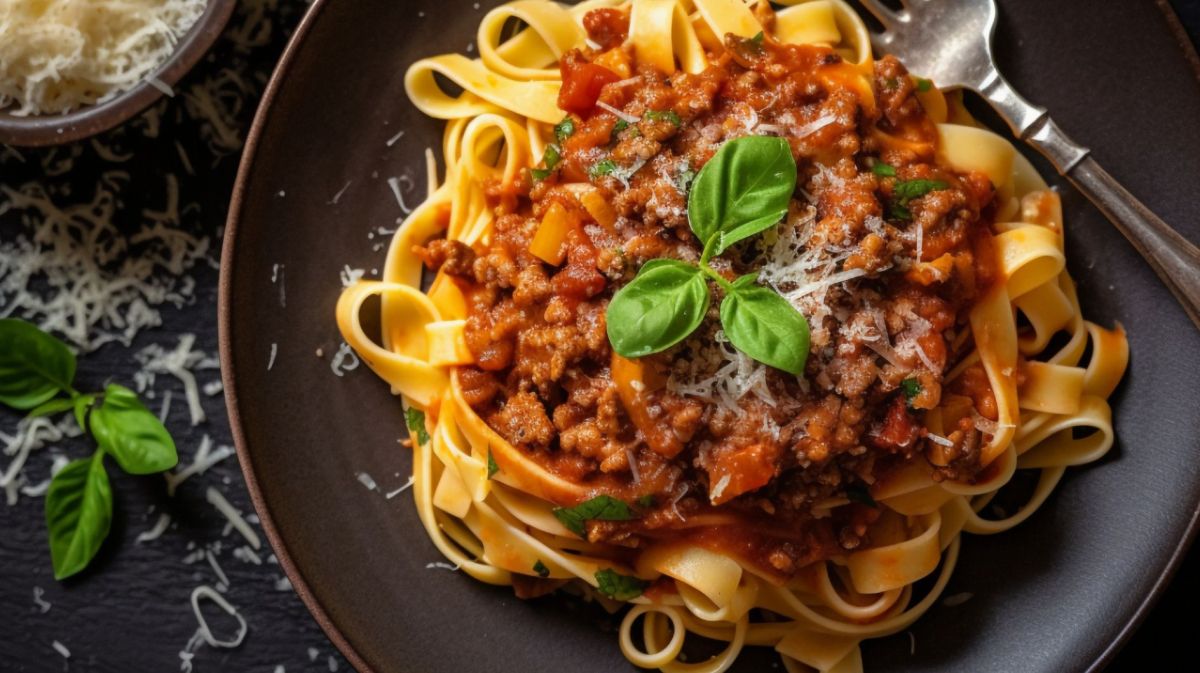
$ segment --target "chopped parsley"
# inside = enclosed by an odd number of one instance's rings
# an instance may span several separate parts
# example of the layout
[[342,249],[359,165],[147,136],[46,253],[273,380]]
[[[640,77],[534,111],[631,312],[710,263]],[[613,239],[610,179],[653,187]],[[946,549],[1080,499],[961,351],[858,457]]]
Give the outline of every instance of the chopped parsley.
[[644,119],[651,121],[670,121],[674,126],[678,127],[682,125],[682,121],[678,114],[672,110],[658,111],[651,110],[644,113]]
[[624,502],[607,495],[600,495],[574,507],[566,508],[555,508],[552,513],[567,529],[582,537],[586,537],[585,522],[591,520],[620,521],[634,518],[629,506]]
[[653,507],[655,504],[655,499],[653,495],[647,494],[639,497],[636,501],[637,505],[641,507],[646,508]]
[[860,503],[872,507],[878,507],[878,503],[874,499],[865,485],[860,483],[856,483],[848,486],[845,492],[846,496],[850,501]]
[[562,143],[575,132],[575,124],[572,118],[568,115],[554,127],[554,133],[557,140],[560,144]]
[[761,49],[765,39],[765,35],[763,31],[759,31],[756,35],[750,38],[749,42],[754,45]]
[[595,573],[599,592],[603,595],[616,600],[624,601],[633,599],[643,594],[645,589],[649,586],[649,582],[638,578],[620,574],[610,569],[602,569]]
[[423,411],[411,407],[405,411],[407,426],[411,436],[417,440],[418,445],[424,445],[428,443],[430,439],[425,426],[425,415]]
[[489,480],[499,471],[499,467],[494,458],[491,448],[489,446],[487,457],[487,476]]
[[617,166],[613,160],[609,159],[605,159],[598,162],[589,169],[589,176],[593,178],[610,175],[617,169]]
[[543,157],[544,169],[535,168],[530,170],[532,175],[536,180],[544,180],[550,176],[561,160],[561,154],[559,148],[552,144],[547,146]]
[[906,379],[901,382],[900,387],[907,401],[910,402],[922,391],[922,387],[917,379]]
[[931,80],[923,78],[916,78],[916,90],[920,92],[929,92],[932,88],[932,84]]
[[540,560],[537,560],[533,566],[533,571],[540,577],[545,578],[549,576],[550,572],[549,568]]
[[676,179],[676,186],[680,192],[686,194],[689,189],[691,184],[696,177],[696,173],[689,164],[684,167],[679,173]]
[[896,199],[891,208],[891,214],[894,219],[907,220],[912,219],[911,212],[908,207],[910,200],[924,196],[933,191],[944,190],[949,187],[948,183],[940,180],[916,179],[897,182],[894,188],[893,194]]
[[547,169],[554,170],[561,160],[561,154],[559,148],[552,144],[547,146],[543,157],[543,161]]
[[896,168],[890,165],[882,162],[876,162],[872,167],[872,171],[876,176],[883,177],[896,177]]
[[611,130],[610,137],[611,141],[614,142],[618,139],[619,134],[629,127],[629,122],[623,119],[618,119]]

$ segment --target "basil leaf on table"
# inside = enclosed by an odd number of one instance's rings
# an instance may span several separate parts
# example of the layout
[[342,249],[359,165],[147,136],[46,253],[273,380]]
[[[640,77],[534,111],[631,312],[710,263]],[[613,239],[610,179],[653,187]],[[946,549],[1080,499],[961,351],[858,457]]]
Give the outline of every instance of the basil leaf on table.
[[797,169],[788,142],[780,137],[750,136],[729,141],[701,169],[692,186],[688,201],[688,215],[692,230],[704,244],[719,236],[711,255],[719,255],[734,243],[754,235],[776,224],[785,216],[796,185]]
[[177,464],[178,458],[174,441],[158,418],[142,404],[136,393],[120,385],[110,384],[105,391],[103,402],[91,412],[89,426],[93,435],[100,447],[110,453],[125,472],[132,474],[151,474],[169,469]]
[[61,397],[59,398],[53,398],[39,405],[30,411],[27,416],[30,418],[35,418],[73,409],[75,405],[75,400],[70,398]]
[[60,580],[75,574],[87,566],[98,550],[110,529],[112,514],[112,492],[103,463],[104,451],[97,451],[91,458],[71,462],[53,477],[46,495],[45,510],[55,578]]
[[21,410],[32,409],[48,401],[61,391],[70,392],[76,369],[76,358],[65,344],[31,324],[17,319],[0,319],[0,403]]
[[806,319],[786,300],[771,289],[754,285],[754,275],[740,277],[733,284],[720,305],[720,318],[725,333],[735,348],[758,361],[798,376],[803,372],[809,350],[809,329]]
[[595,573],[599,592],[604,595],[615,600],[623,601],[632,599],[642,595],[650,583],[637,577],[626,576],[609,569],[602,569]]
[[680,261],[668,259],[655,259],[645,264],[634,279],[614,295],[606,311],[607,333],[614,350],[623,357],[632,358],[642,357],[669,348],[684,339],[698,327],[707,312],[710,302],[708,286],[700,269]]
[[607,495],[600,495],[576,506],[568,508],[556,508],[552,510],[556,518],[569,530],[582,537],[586,537],[585,522],[589,520],[605,520],[609,521],[628,520],[633,519],[633,514],[628,505],[622,501]]

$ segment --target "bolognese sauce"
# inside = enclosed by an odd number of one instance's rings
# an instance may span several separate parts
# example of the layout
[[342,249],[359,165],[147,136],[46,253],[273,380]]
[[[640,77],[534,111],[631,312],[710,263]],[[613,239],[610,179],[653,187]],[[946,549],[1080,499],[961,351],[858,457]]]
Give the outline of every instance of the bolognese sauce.
[[[970,481],[981,469],[975,418],[996,420],[995,400],[978,364],[945,385],[946,375],[967,348],[966,312],[998,276],[991,244],[995,194],[985,174],[955,172],[937,158],[937,130],[918,97],[921,86],[893,56],[876,61],[869,93],[835,50],[726,36],[726,51],[702,72],[665,74],[638,62],[625,42],[629,15],[610,7],[589,13],[583,23],[596,47],[564,54],[559,105],[566,113],[552,160],[508,187],[497,183],[486,191],[497,216],[492,234],[475,247],[438,240],[416,250],[428,267],[453,277],[467,299],[466,341],[476,363],[458,369],[465,399],[495,431],[550,471],[597,492],[637,503],[646,514],[632,521],[590,521],[588,538],[637,546],[640,537],[680,537],[726,551],[735,547],[768,571],[785,576],[813,560],[870,544],[866,531],[879,512],[861,494],[888,471],[912,461],[927,461],[938,477]],[[797,185],[785,220],[762,237],[741,242],[710,264],[728,280],[755,272],[800,310],[811,326],[811,349],[801,377],[755,362],[731,347],[721,331],[715,307],[696,333],[668,350],[635,360],[614,354],[606,335],[605,310],[611,298],[650,259],[697,261],[702,251],[688,224],[688,190],[697,173],[725,142],[751,134],[786,138],[798,168]],[[924,411],[958,401],[967,419],[933,443],[923,423]],[[814,505],[846,497],[861,501],[814,518]]]

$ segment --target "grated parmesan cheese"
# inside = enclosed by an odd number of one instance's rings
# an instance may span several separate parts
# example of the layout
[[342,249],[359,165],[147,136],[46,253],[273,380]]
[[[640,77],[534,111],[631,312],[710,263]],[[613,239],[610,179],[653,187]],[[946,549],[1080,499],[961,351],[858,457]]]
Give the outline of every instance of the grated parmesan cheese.
[[211,504],[222,514],[247,541],[254,550],[261,549],[261,541],[255,532],[245,520],[237,509],[233,507],[223,495],[213,487],[209,487],[206,491],[206,499]]
[[191,419],[191,424],[195,426],[204,421],[206,417],[200,401],[199,390],[195,376],[191,369],[219,369],[219,363],[216,358],[207,356],[201,351],[193,349],[196,337],[195,333],[185,333],[180,336],[178,344],[174,350],[166,351],[160,344],[151,344],[134,355],[134,359],[142,365],[142,369],[134,374],[134,380],[139,394],[154,386],[156,374],[171,374],[183,384]]
[[39,586],[35,586],[33,589],[33,601],[38,608],[40,613],[43,614],[47,613],[51,609],[52,604],[44,599],[44,590]]
[[[195,588],[191,595],[191,604],[199,627],[197,632],[204,642],[215,648],[235,648],[241,644],[248,630],[247,622],[234,606],[229,603],[222,595],[207,585],[202,585]],[[238,631],[232,639],[226,640],[217,639],[213,634],[200,608],[200,602],[203,598],[210,600],[229,615],[235,618],[238,623]]]
[[17,316],[29,320],[45,330],[59,334],[82,352],[90,352],[112,341],[128,346],[141,330],[163,324],[158,307],[166,303],[180,308],[194,300],[195,279],[187,273],[199,260],[212,262],[209,237],[194,236],[179,228],[178,183],[168,174],[165,209],[142,212],[148,222],[132,232],[116,223],[120,189],[129,175],[111,170],[101,177],[90,200],[63,205],[55,201],[41,184],[30,183],[15,189],[0,183],[0,215],[10,212],[20,215],[25,231],[6,241],[0,241],[0,318]]
[[410,476],[408,480],[405,484],[393,491],[386,493],[386,499],[391,499],[398,495],[404,491],[412,487],[415,479],[414,477]]
[[150,529],[139,534],[135,540],[135,544],[140,544],[158,539],[167,529],[172,518],[166,513],[161,513],[154,526]]
[[214,465],[225,460],[236,453],[233,448],[228,446],[220,446],[212,450],[213,441],[206,433],[202,438],[191,464],[182,470],[178,469],[164,474],[167,485],[167,492],[169,496],[174,496],[178,486],[191,477],[197,474],[202,474]]
[[179,41],[196,22],[205,9],[206,0],[41,0],[0,0],[0,16],[4,17],[3,37],[0,41],[0,106],[15,116],[62,113],[87,105],[110,100],[144,80],[168,92],[172,91],[150,74],[169,58]]
[[359,366],[360,362],[359,358],[347,344],[343,342],[339,347],[332,359],[330,364],[332,372],[339,377],[344,376],[344,373],[355,369]]

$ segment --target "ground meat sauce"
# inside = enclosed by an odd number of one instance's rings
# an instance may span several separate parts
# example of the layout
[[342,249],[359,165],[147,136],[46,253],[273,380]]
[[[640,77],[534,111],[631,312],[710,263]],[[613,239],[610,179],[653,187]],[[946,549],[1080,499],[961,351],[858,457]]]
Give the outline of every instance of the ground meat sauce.
[[[780,578],[815,560],[870,544],[868,526],[881,511],[855,502],[819,519],[811,515],[814,503],[865,489],[886,471],[911,460],[929,460],[939,478],[972,479],[979,471],[980,436],[968,420],[949,429],[952,448],[928,441],[921,415],[953,395],[985,418],[995,419],[995,402],[983,371],[975,366],[943,390],[943,376],[968,348],[966,311],[996,276],[990,242],[994,193],[985,175],[955,173],[935,160],[936,128],[920,106],[913,78],[890,56],[875,63],[872,97],[864,98],[851,67],[829,48],[726,39],[728,49],[704,72],[667,75],[637,64],[624,42],[629,16],[615,9],[599,9],[583,21],[598,50],[568,52],[561,61],[564,83],[560,100],[575,129],[562,143],[560,163],[550,177],[488,192],[498,215],[490,238],[474,248],[439,240],[417,250],[427,265],[455,277],[468,300],[466,341],[477,363],[459,370],[466,400],[491,427],[546,468],[601,493],[638,503],[636,521],[589,522],[588,538],[636,547],[643,537],[678,537],[746,559]],[[711,377],[723,363],[710,356],[722,346],[715,312],[689,340],[635,363],[614,356],[606,336],[605,310],[610,297],[650,259],[668,257],[695,262],[702,251],[687,222],[687,189],[695,174],[725,141],[749,134],[786,137],[799,167],[792,211],[775,232],[737,246],[712,264],[730,279],[762,268],[772,240],[793,236],[828,273],[860,274],[794,300],[811,324],[812,346],[803,378],[764,366],[752,393],[723,403],[720,394],[690,392],[680,379]],[[528,251],[542,219],[555,204],[567,211],[570,223],[561,265],[549,265]],[[918,179],[943,181],[946,187],[906,201],[898,215],[897,184]],[[589,183],[606,205],[586,204],[579,183]],[[801,280],[785,278],[774,283],[783,294],[796,290]],[[871,169],[879,162],[895,168],[895,174]]]

